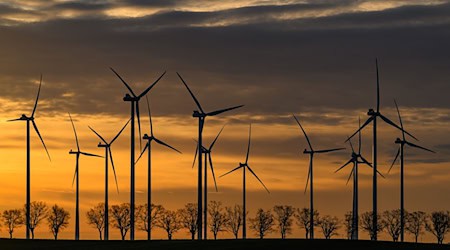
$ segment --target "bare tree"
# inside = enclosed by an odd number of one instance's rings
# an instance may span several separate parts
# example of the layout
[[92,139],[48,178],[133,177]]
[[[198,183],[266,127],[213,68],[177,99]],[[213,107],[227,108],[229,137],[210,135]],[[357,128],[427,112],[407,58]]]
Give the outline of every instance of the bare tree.
[[102,231],[104,230],[105,226],[105,204],[103,203],[99,203],[99,204],[89,210],[86,214],[88,220],[88,224],[91,225],[97,229],[99,233],[100,240],[102,240]]
[[360,223],[361,229],[367,232],[372,240],[376,239],[375,238],[375,235],[382,231],[384,228],[384,226],[382,222],[381,217],[379,214],[377,217],[378,222],[377,225],[377,232],[375,232],[375,230],[373,227],[373,213],[372,211],[368,211],[361,214]]
[[254,230],[258,236],[262,239],[263,239],[266,234],[271,232],[273,231],[274,221],[274,217],[271,212],[270,210],[264,211],[264,210],[260,208],[257,212],[255,217],[254,218],[250,218],[250,229]]
[[19,227],[23,225],[25,221],[24,220],[22,212],[20,209],[9,209],[11,210],[7,210],[3,211],[2,218],[4,224],[8,229],[9,235],[11,240],[13,236],[14,229]]
[[123,203],[119,205],[115,205],[111,206],[110,211],[111,216],[112,220],[112,226],[118,229],[119,229],[121,236],[122,240],[125,240],[126,235],[131,226],[130,219],[130,215],[131,211],[129,203]]
[[418,242],[418,238],[420,234],[423,234],[423,230],[426,222],[426,213],[422,211],[417,211],[410,213],[406,213],[406,223],[405,230],[410,233],[414,235],[416,244]]
[[345,213],[344,218],[344,224],[346,232],[347,238],[348,240],[352,239],[352,234],[354,229],[353,228],[353,215],[352,211],[349,211]]
[[148,210],[147,203],[143,205],[139,205],[136,210],[137,228],[140,230],[147,232],[155,227],[155,222],[158,220],[163,208],[161,205],[156,205],[152,203],[150,207],[151,211],[150,212],[150,226],[149,224],[148,215],[149,215],[147,211]]
[[197,232],[197,213],[198,209],[196,203],[187,203],[184,208],[178,210],[178,214],[180,218],[181,227],[184,228],[188,229],[188,230],[191,235],[191,239],[194,240],[196,232]]
[[243,211],[242,206],[238,205],[233,206],[235,207],[227,207],[225,208],[226,212],[225,215],[227,220],[227,224],[226,226],[230,232],[231,231],[234,235],[237,240],[238,236],[239,230],[243,222]]
[[58,233],[69,225],[68,221],[70,218],[70,213],[63,208],[56,205],[52,206],[48,213],[47,219],[48,225],[53,235],[55,240],[57,240],[58,234]]
[[176,233],[180,228],[181,230],[181,224],[178,219],[177,213],[174,211],[163,209],[160,216],[158,221],[156,222],[156,226],[157,226],[165,230],[167,234],[169,240],[171,240],[174,233]]
[[437,212],[432,212],[431,216],[429,216],[428,220],[425,225],[426,230],[433,234],[437,239],[437,244],[442,244],[446,233],[450,232],[450,212],[448,211],[435,211]]
[[330,239],[333,236],[338,235],[337,231],[340,227],[340,220],[335,216],[326,215],[321,218],[320,218],[318,223],[321,229],[323,234],[326,239]]
[[[43,220],[47,217],[48,208],[45,202],[39,201],[34,201],[30,203],[30,218],[29,227],[31,234],[33,240],[34,238],[34,231],[35,229],[41,222]],[[26,211],[26,205],[24,205],[24,210],[23,212],[25,215]]]
[[213,233],[215,241],[217,238],[217,234],[222,231],[226,231],[227,219],[225,215],[222,207],[222,203],[217,201],[210,201],[208,207],[208,212],[210,220],[209,226],[210,230]]
[[[296,213],[294,213],[294,217],[296,218],[297,225],[305,230],[305,238],[307,239],[309,238],[310,222],[310,212],[309,208],[297,208],[296,211]],[[319,217],[319,212],[316,210],[314,210],[314,226],[317,226],[320,218]]]
[[275,218],[277,221],[278,225],[277,225],[279,230],[281,234],[281,239],[285,239],[287,234],[290,234],[292,231],[292,223],[293,221],[292,216],[294,215],[295,211],[293,207],[288,205],[275,205],[273,209],[275,213]]
[[400,208],[395,210],[388,210],[383,212],[382,221],[382,223],[388,233],[392,238],[394,242],[397,242],[401,232],[401,212]]

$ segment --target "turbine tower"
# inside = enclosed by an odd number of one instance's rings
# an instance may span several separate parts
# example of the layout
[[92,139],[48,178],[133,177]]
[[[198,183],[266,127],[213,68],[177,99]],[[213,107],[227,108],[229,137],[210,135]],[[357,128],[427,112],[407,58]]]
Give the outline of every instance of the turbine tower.
[[147,199],[147,225],[148,229],[147,234],[147,240],[151,240],[151,221],[152,223],[151,214],[151,158],[152,144],[151,146],[152,141],[155,141],[156,143],[169,148],[181,154],[181,152],[175,148],[160,140],[155,137],[153,133],[153,127],[150,108],[149,102],[147,97],[146,95],[146,100],[147,104],[148,112],[150,127],[150,136],[147,135],[149,134],[144,134],[144,135],[143,139],[148,141],[147,142],[136,162],[136,164],[145,152],[147,149],[148,155],[148,176]]
[[23,113],[20,118],[16,119],[8,120],[8,122],[13,121],[26,121],[26,127],[27,135],[26,142],[27,158],[26,163],[27,161],[26,170],[26,222],[25,220],[26,228],[26,239],[30,239],[30,203],[31,187],[30,183],[31,161],[30,163],[31,158],[30,153],[31,153],[30,146],[30,122],[31,122],[37,134],[40,139],[50,161],[51,159],[49,153],[42,137],[40,133],[36,124],[34,116],[37,108],[40,93],[42,82],[42,74],[40,80],[38,91],[34,107],[31,116],[27,116]]
[[435,151],[426,148],[412,143],[406,140],[405,133],[403,129],[403,125],[399,109],[397,104],[395,100],[394,101],[398,115],[400,124],[402,131],[402,139],[398,138],[396,139],[395,144],[399,144],[399,148],[395,157],[389,169],[388,173],[390,172],[400,154],[400,239],[402,243],[404,240],[404,228],[405,224],[404,205],[404,146],[407,145],[416,148],[424,150],[430,152],[435,153]]
[[409,133],[403,130],[397,125],[385,116],[381,114],[380,109],[380,99],[379,82],[378,63],[377,59],[375,60],[376,66],[376,111],[370,108],[367,114],[369,117],[360,128],[347,139],[346,142],[359,132],[359,131],[372,122],[373,128],[373,174],[373,209],[372,214],[373,218],[372,219],[373,225],[372,225],[374,232],[372,240],[377,240],[378,227],[377,208],[377,166],[378,168],[377,159],[377,117],[379,117],[386,123],[404,132],[413,138],[417,140],[416,138]]
[[97,155],[81,151],[79,145],[78,139],[75,127],[71,116],[69,112],[69,117],[71,122],[75,137],[77,147],[77,151],[70,150],[69,154],[75,154],[76,156],[76,163],[75,172],[72,184],[72,187],[75,181],[76,185],[76,202],[75,221],[75,240],[79,240],[79,234],[80,236],[79,227],[79,175],[79,161],[80,155],[83,155],[102,158],[102,156]]
[[294,118],[301,129],[307,141],[310,150],[304,149],[304,154],[309,154],[310,158],[309,163],[309,167],[307,180],[305,188],[305,193],[306,193],[308,186],[308,180],[310,184],[310,235],[310,239],[314,239],[314,219],[313,186],[313,160],[314,154],[318,154],[331,152],[341,150],[346,148],[339,148],[320,150],[314,150],[306,133],[299,121],[295,115],[293,115]]
[[131,134],[130,151],[131,149],[130,158],[130,172],[131,170],[130,179],[130,240],[134,240],[135,236],[135,115],[136,113],[138,123],[139,133],[139,141],[141,142],[140,116],[139,109],[139,102],[142,97],[146,95],[155,84],[164,76],[166,72],[165,72],[152,84],[139,95],[135,94],[129,84],[125,82],[123,78],[112,68],[110,68],[114,73],[123,83],[126,87],[130,93],[125,94],[123,101],[130,102],[131,106]]
[[253,176],[260,182],[268,193],[270,193],[266,186],[264,184],[261,180],[255,173],[248,164],[249,154],[250,150],[251,134],[251,125],[250,123],[249,132],[249,138],[247,151],[246,158],[244,163],[239,162],[239,166],[224,174],[219,177],[222,177],[231,173],[241,168],[242,168],[243,172],[243,229],[242,233],[243,239],[246,239],[246,187],[246,169],[248,169]]
[[130,121],[129,119],[127,122],[114,138],[108,143],[103,137],[92,128],[89,125],[89,127],[93,133],[94,132],[99,138],[103,143],[99,142],[98,147],[103,148],[105,148],[105,199],[104,224],[105,222],[104,229],[104,240],[109,240],[109,215],[108,192],[109,188],[108,181],[109,174],[108,173],[109,168],[108,165],[108,159],[110,159],[114,175],[117,191],[119,194],[119,191],[116,173],[112,154],[111,148],[110,148],[113,142],[117,139],[128,124]]
[[176,73],[185,86],[189,92],[199,110],[194,110],[192,116],[198,118],[199,122],[198,129],[198,185],[198,203],[197,201],[198,206],[197,225],[198,230],[197,234],[198,240],[202,240],[202,230],[207,231],[207,227],[203,227],[202,220],[202,208],[203,210],[202,199],[202,147],[203,149],[202,142],[202,132],[206,117],[213,116],[232,110],[242,107],[243,105],[236,106],[224,109],[214,111],[206,113],[202,108],[199,102],[184,80],[178,72]]

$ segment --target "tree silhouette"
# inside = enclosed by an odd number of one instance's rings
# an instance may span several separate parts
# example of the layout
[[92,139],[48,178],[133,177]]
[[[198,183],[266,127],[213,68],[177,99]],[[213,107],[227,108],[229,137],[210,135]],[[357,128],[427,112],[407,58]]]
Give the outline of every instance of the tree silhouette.
[[382,221],[382,223],[388,233],[392,238],[394,242],[397,242],[401,232],[401,212],[400,208],[395,210],[388,210],[383,212]]
[[231,231],[234,235],[237,240],[238,236],[239,230],[243,222],[243,211],[242,206],[236,204],[234,207],[227,207],[225,208],[226,212],[225,214],[227,222],[226,226],[230,232]]
[[346,232],[347,238],[348,239],[350,240],[352,236],[353,230],[353,215],[352,211],[349,211],[345,213],[344,218],[344,224]]
[[169,240],[173,240],[172,239],[173,234],[177,232],[181,228],[181,224],[178,219],[177,213],[174,211],[163,209],[160,216],[158,222],[157,220],[156,226],[157,226],[165,230],[167,234]]
[[160,205],[156,205],[152,203],[150,207],[150,217],[151,215],[150,225],[148,225],[148,217],[149,213],[147,212],[148,208],[147,203],[143,204],[145,205],[139,205],[136,210],[137,228],[140,230],[147,232],[155,227],[155,223],[159,218],[163,209],[164,208]]
[[369,211],[362,214],[361,213],[360,225],[362,230],[368,232],[369,236],[370,236],[371,240],[375,240],[375,236],[384,229],[384,226],[382,222],[381,217],[380,215],[377,215],[377,221],[378,219],[377,225],[377,229],[375,233],[375,229],[373,227],[373,212],[371,211]]
[[67,211],[63,208],[56,205],[52,206],[48,213],[47,220],[49,228],[53,235],[55,240],[57,240],[57,239],[59,232],[68,226],[68,220],[70,219],[70,215],[68,211]]
[[294,215],[295,211],[293,207],[288,205],[275,205],[273,209],[275,213],[275,220],[276,218],[278,228],[281,234],[281,239],[285,239],[287,234],[290,234],[292,231],[292,223],[293,221],[292,216]]
[[97,229],[99,233],[100,240],[102,240],[102,231],[104,230],[105,226],[105,203],[102,202],[97,205],[93,208],[90,209],[86,214],[88,220],[88,224],[91,225]]
[[428,220],[425,225],[426,230],[433,234],[436,238],[438,244],[442,244],[446,233],[450,232],[450,212],[448,211],[435,211],[437,212],[432,212],[431,216],[429,216]]
[[[45,202],[39,201],[34,201],[30,203],[30,218],[29,227],[31,234],[33,240],[34,238],[34,231],[35,229],[41,222],[43,220],[47,217],[48,212],[48,208]],[[24,206],[24,215],[26,212],[26,203]]]
[[[305,238],[307,239],[309,238],[310,222],[310,212],[309,208],[297,208],[295,214],[294,212],[294,216],[296,219],[297,225],[305,230]],[[319,212],[316,210],[314,210],[314,226],[318,226],[319,216]]]
[[110,210],[110,214],[112,219],[112,226],[118,229],[119,229],[121,236],[121,240],[125,240],[126,235],[131,226],[130,219],[130,215],[131,211],[129,203],[123,203],[119,205],[115,205],[111,206]]
[[217,238],[217,234],[222,231],[226,231],[225,230],[227,223],[227,219],[225,215],[222,207],[222,203],[217,201],[210,201],[208,207],[208,212],[210,220],[209,227],[211,232],[213,232],[214,237],[215,241]]
[[258,236],[262,239],[263,239],[266,234],[271,232],[273,231],[274,221],[274,217],[271,212],[270,210],[264,211],[264,210],[260,208],[257,212],[255,217],[254,218],[250,218],[250,229],[254,230]]
[[410,213],[406,213],[406,225],[405,230],[410,233],[414,235],[416,244],[418,240],[419,235],[423,233],[423,231],[426,221],[426,213],[422,211],[417,211]]
[[318,223],[321,229],[323,234],[326,239],[330,239],[333,236],[338,235],[337,231],[340,227],[340,220],[335,216],[326,215],[319,219]]
[[194,240],[196,232],[197,232],[197,218],[198,212],[197,214],[198,209],[196,203],[187,203],[184,208],[178,210],[178,214],[180,218],[181,227],[187,229],[191,235],[191,239]]
[[4,225],[8,228],[8,232],[10,236],[11,240],[13,236],[14,229],[19,227],[23,225],[25,223],[22,212],[20,209],[11,209],[9,210],[5,210],[2,215],[2,218]]

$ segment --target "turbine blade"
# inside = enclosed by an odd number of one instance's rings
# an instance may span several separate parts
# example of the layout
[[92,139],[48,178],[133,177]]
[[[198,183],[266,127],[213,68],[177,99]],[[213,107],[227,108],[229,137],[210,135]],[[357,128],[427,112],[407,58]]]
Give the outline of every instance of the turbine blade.
[[131,118],[130,118],[118,133],[115,137],[111,140],[110,145],[117,139],[129,123],[131,120]]
[[203,114],[204,112],[199,102],[195,96],[186,83],[179,73],[177,71],[177,74],[180,79],[183,83],[189,92],[190,94],[197,106]]
[[312,166],[312,162],[311,159],[310,159],[308,171],[307,180],[305,187],[304,193],[306,194],[306,193],[308,186],[309,181],[311,173]]
[[126,81],[111,67],[110,68],[114,73],[123,83],[133,96],[136,97],[135,93],[133,91]]
[[[358,153],[360,156],[361,152],[362,142],[361,133],[361,129],[358,133]],[[360,116],[358,119],[358,126],[360,127],[361,125]]]
[[77,169],[75,169],[75,170],[72,183],[72,187],[73,187],[75,180],[76,176],[78,173],[77,174]]
[[193,169],[194,167],[197,156],[198,150],[198,141],[197,144],[196,148],[193,162],[192,167]]
[[154,138],[155,142],[157,142],[159,144],[169,148],[181,154],[182,152],[173,147],[162,141],[156,138]]
[[50,161],[51,161],[51,157],[50,156],[47,148],[42,137],[34,120],[32,120],[32,123],[35,130],[42,143]]
[[374,117],[372,116],[370,117],[369,117],[363,125],[359,127],[359,129],[350,136],[345,142],[346,142],[358,133],[366,126],[371,122],[373,121]]
[[23,120],[20,118],[16,118],[18,119],[13,119],[7,120],[7,122],[18,121]]
[[367,165],[372,168],[373,168],[372,164],[363,157],[364,156],[359,155],[359,158],[363,161],[361,162]]
[[140,98],[147,94],[159,81],[166,73],[166,72],[165,70],[157,80],[152,83],[154,84],[152,84],[137,97]]
[[149,148],[150,141],[148,142],[147,142],[144,148],[137,159],[135,163],[135,165],[136,165],[147,149],[148,148]]
[[104,158],[103,156],[98,155],[85,152],[80,152],[80,154],[84,154],[83,155],[95,157]]
[[119,193],[119,189],[118,185],[117,176],[116,174],[114,162],[112,152],[110,146],[108,149],[111,162],[112,167],[115,180],[117,192]]
[[348,141],[351,147],[353,153],[355,153],[353,145],[351,141],[351,138],[350,140],[348,136]]
[[414,147],[427,151],[434,153],[437,153],[434,151],[426,148],[412,143],[407,141],[405,141],[406,144],[412,147]]
[[34,107],[32,112],[31,117],[35,117],[34,116],[37,106],[40,94],[41,87],[42,83],[42,73],[40,77],[40,82],[37,95]]
[[96,134],[106,145],[107,143],[103,137],[92,128],[93,127],[88,126],[90,130]]
[[139,105],[139,101],[137,101],[136,104],[136,112],[138,125],[139,139],[139,147],[141,151],[142,149],[142,140],[141,129],[140,118]]
[[300,127],[303,133],[304,134],[306,139],[311,151],[313,151],[312,146],[308,137],[305,131],[299,121],[295,115],[293,115],[293,116],[297,123]]
[[225,126],[226,125],[224,125],[215,138],[209,148],[209,151],[211,151],[214,145],[219,137]]
[[393,122],[386,117],[384,116],[380,113],[379,115],[383,121],[384,121],[390,125],[402,131],[403,133],[403,131],[407,134],[413,138],[418,141],[418,139],[414,136],[405,130],[404,130]]
[[334,148],[334,149],[318,150],[313,152],[318,153],[324,153],[337,151],[345,149],[346,148]]
[[218,191],[215,175],[214,170],[214,169],[211,156],[211,153],[208,153],[208,155],[211,171],[213,178],[216,191],[217,193]]
[[240,105],[236,106],[228,108],[215,111],[210,112],[205,115],[209,116],[214,116],[225,112],[239,108],[245,106],[243,105]]
[[69,117],[71,122],[75,137],[76,141],[77,149],[79,152],[80,150],[78,139],[77,134],[73,120],[70,114],[71,113],[67,113],[69,114]]
[[336,170],[335,173],[336,173],[352,162],[353,162],[353,158],[351,159],[343,165]]
[[233,172],[237,170],[243,166],[239,166],[235,168],[230,171],[225,173],[226,174],[222,174],[221,176],[218,177],[220,178]]
[[247,151],[245,164],[249,163],[248,162],[249,154],[250,150],[251,138],[251,125],[250,123],[249,130],[249,136],[248,147]]
[[270,192],[263,182],[262,181],[255,173],[248,164],[247,167],[247,169],[254,175],[257,180],[261,183],[268,193],[270,193]]
[[153,138],[153,130],[152,119],[150,106],[149,101],[147,95],[146,96],[146,100],[148,111],[149,120],[150,128],[150,133]]
[[353,167],[346,182],[346,184],[347,186],[351,178],[354,173],[354,169]]
[[400,153],[400,147],[397,151],[396,155],[387,173],[388,174],[389,174],[395,163]]
[[378,61],[376,57],[376,75],[377,91],[377,100],[376,98],[377,104],[377,112],[379,112],[380,102],[380,95],[379,82],[379,78]]
[[407,140],[405,138],[405,133],[401,117],[400,113],[399,108],[395,99],[394,100],[394,101],[398,115],[401,128],[402,135],[403,141]]

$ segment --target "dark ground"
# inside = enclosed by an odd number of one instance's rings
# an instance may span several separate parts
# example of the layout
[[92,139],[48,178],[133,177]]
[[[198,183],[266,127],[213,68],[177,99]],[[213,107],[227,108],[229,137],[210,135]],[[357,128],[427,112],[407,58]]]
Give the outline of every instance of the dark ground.
[[315,239],[317,240],[294,239],[287,239],[283,240],[277,239],[270,239],[258,240],[254,239],[242,240],[212,240],[204,241],[174,240],[170,241],[164,240],[157,240],[149,242],[141,240],[133,241],[108,241],[86,240],[75,241],[71,240],[60,240],[56,241],[52,240],[28,240],[15,239],[11,240],[5,239],[0,239],[0,250],[19,249],[59,249],[63,250],[80,249],[94,249],[98,250],[107,249],[157,249],[180,250],[188,250],[192,249],[199,250],[229,250],[233,249],[240,250],[249,250],[253,249],[262,250],[277,249],[275,250],[288,249],[361,249],[368,250],[377,249],[381,250],[400,249],[422,249],[426,250],[431,249],[446,249],[450,250],[450,245],[447,244],[441,245],[426,243],[399,243],[380,241],[376,242],[364,240],[356,241],[345,240],[339,239],[333,240]]

